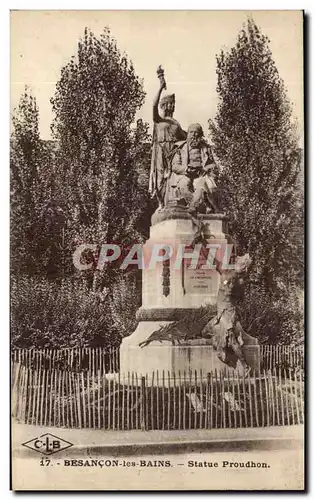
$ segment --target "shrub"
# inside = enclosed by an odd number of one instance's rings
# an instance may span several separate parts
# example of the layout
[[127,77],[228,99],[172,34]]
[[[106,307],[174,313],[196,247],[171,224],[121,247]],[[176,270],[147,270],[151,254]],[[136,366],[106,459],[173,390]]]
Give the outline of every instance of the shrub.
[[40,347],[53,348],[87,346],[99,345],[97,346],[118,345],[120,340],[116,329],[112,329],[112,323],[108,299],[100,294],[93,293],[83,284],[78,285],[68,280],[63,281],[61,285],[44,279],[24,277],[16,278],[12,276],[11,295],[11,339],[12,347]]

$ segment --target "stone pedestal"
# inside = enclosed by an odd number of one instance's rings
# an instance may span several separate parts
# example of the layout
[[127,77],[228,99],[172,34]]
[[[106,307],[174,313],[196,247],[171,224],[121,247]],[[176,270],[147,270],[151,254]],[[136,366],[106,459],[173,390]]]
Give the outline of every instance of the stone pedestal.
[[[153,341],[143,348],[139,345],[163,326],[181,319],[188,312],[205,305],[212,307],[212,317],[216,312],[217,296],[221,277],[201,250],[207,245],[190,247],[196,229],[190,216],[186,211],[177,209],[170,211],[166,209],[153,215],[149,239],[143,247],[144,265],[142,277],[142,307],[137,311],[138,326],[134,333],[123,339],[120,351],[120,373],[136,372],[149,377],[154,370],[170,372],[170,375],[197,370],[199,378],[214,370],[226,369],[226,365],[220,362],[209,340],[201,339],[186,340],[180,345],[173,345],[170,340]],[[223,214],[202,215],[203,225],[203,233],[209,246],[218,252],[226,250],[227,219]],[[258,370],[259,364],[259,350],[257,340],[247,335],[244,349],[248,362]],[[158,249],[167,248],[167,244],[172,249],[170,260],[152,265],[152,255]]]
[[[159,381],[161,379],[163,372],[168,384],[168,378],[171,386],[178,382],[179,374],[182,379],[185,371],[187,379],[192,371],[193,381],[195,372],[197,372],[197,381],[205,381],[208,373],[223,371],[230,374],[235,373],[233,369],[228,367],[218,359],[217,355],[212,346],[210,340],[202,339],[197,339],[185,341],[180,345],[174,345],[169,341],[157,342],[153,341],[147,347],[139,347],[139,344],[153,333],[160,325],[170,323],[168,322],[163,322],[141,321],[132,335],[123,341],[120,351],[120,364],[122,373],[133,372],[147,377],[147,382],[150,386],[152,382],[152,372],[159,371]],[[247,335],[244,339],[245,343],[243,349],[248,364],[258,371],[260,364],[260,348],[256,339]],[[242,368],[239,363],[236,370],[242,376]],[[137,380],[140,382],[140,375]],[[156,373],[154,382],[156,383]]]

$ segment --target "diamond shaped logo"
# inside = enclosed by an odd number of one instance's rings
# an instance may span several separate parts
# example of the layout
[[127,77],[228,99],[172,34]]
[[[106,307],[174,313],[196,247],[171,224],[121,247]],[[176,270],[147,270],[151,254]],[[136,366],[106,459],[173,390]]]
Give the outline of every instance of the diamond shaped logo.
[[67,441],[49,433],[47,433],[37,437],[36,437],[22,444],[24,446],[30,449],[45,455],[51,455],[60,451],[68,448],[74,445]]

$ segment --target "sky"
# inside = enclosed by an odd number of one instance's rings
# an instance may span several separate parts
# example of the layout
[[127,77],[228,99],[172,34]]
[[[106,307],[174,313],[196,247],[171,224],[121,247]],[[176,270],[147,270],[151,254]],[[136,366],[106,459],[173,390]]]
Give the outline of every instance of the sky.
[[228,50],[235,45],[238,34],[249,15],[253,17],[256,23],[269,38],[273,57],[280,75],[285,83],[288,95],[293,107],[293,115],[298,120],[301,143],[303,132],[303,68],[302,15],[300,11],[115,11],[15,11],[11,12],[11,112],[17,104],[25,84],[30,86],[39,106],[40,132],[43,139],[51,139],[50,126],[53,116],[50,98],[54,95],[56,82],[60,79],[61,69],[77,51],[77,40],[83,35],[85,26],[91,29],[98,36],[107,25],[116,39],[120,50],[126,53],[133,63],[137,74],[145,81],[146,101],[136,117],[152,123],[152,101],[158,89],[159,82],[155,71],[160,63],[164,67],[168,92],[176,94],[176,118],[185,130],[190,123],[199,122],[207,131],[207,121],[216,115],[217,98],[216,55],[222,50]]

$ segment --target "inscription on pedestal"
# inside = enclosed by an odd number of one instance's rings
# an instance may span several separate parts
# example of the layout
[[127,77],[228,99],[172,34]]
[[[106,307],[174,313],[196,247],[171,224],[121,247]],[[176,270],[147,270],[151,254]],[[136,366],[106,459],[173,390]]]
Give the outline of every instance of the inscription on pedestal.
[[208,270],[203,270],[199,269],[193,270],[185,269],[185,278],[184,282],[185,286],[185,292],[188,294],[208,294],[213,293],[212,276],[207,274],[211,272]]
[[182,270],[183,274],[183,280],[185,293],[191,295],[195,294],[200,295],[211,295],[216,293],[217,289],[217,272],[213,269],[203,268],[204,265],[206,265],[207,255],[201,253],[197,265],[195,269],[189,269],[191,261],[189,259],[185,259],[184,261]]

